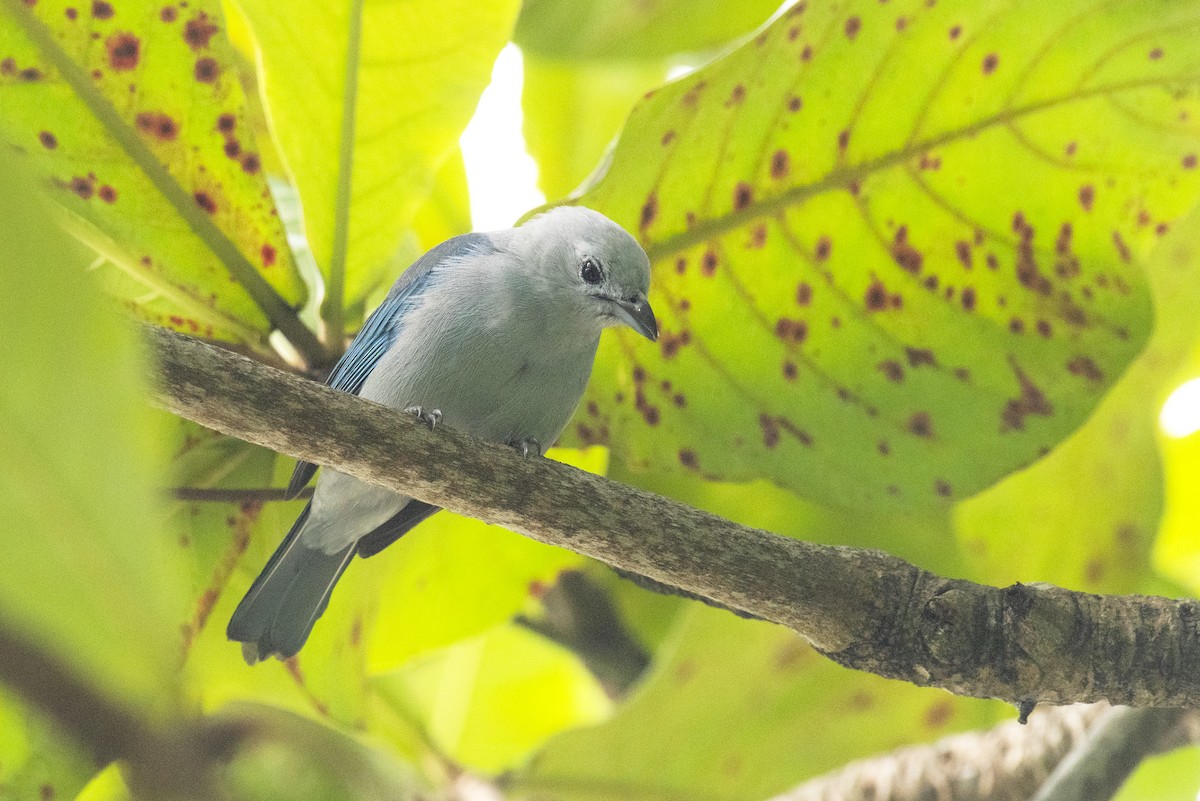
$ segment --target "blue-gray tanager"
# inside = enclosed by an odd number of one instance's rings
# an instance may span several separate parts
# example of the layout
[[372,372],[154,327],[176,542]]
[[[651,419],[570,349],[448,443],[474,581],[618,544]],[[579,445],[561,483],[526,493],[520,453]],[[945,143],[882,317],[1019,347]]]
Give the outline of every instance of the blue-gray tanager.
[[[569,420],[588,381],[602,329],[622,323],[654,341],[658,327],[647,298],[650,266],[645,252],[628,233],[600,213],[582,207],[559,207],[541,214],[515,229],[456,237],[432,249],[406,270],[362,329],[328,378],[331,386],[417,415],[432,425],[442,423],[492,441],[508,443],[529,455],[553,443]],[[327,605],[332,589],[354,556],[373,556],[439,509],[329,469],[317,481],[314,496],[234,612],[226,632],[231,640],[242,642],[244,656],[250,664],[274,654],[283,659],[297,654]],[[288,493],[295,495],[312,478],[317,466],[301,461],[292,478]]]

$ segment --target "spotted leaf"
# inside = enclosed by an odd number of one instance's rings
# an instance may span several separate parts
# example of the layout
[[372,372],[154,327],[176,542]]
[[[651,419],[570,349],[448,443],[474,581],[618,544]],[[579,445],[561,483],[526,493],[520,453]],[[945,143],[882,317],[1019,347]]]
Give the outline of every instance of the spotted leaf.
[[930,506],[963,498],[1037,459],[1080,425],[1144,344],[1151,328],[1150,292],[1138,262],[1200,192],[1200,53],[1190,44],[1200,29],[1200,3],[1153,6],[1135,2],[923,2],[796,4],[741,48],[647,98],[631,115],[606,172],[576,199],[618,219],[641,239],[653,261],[653,301],[663,330],[656,350],[626,335],[606,344],[596,372],[614,379],[594,382],[573,432],[580,441],[608,441],[634,463],[728,479],[766,477],[823,503]]
[[109,284],[135,311],[160,324],[204,336],[261,341],[274,323],[302,336],[290,306],[300,303],[306,293],[294,266],[263,175],[257,145],[245,122],[245,102],[225,35],[220,3],[210,0],[167,3],[138,0],[43,0],[0,5],[0,136],[30,156],[50,190],[69,215],[79,236],[119,269]]

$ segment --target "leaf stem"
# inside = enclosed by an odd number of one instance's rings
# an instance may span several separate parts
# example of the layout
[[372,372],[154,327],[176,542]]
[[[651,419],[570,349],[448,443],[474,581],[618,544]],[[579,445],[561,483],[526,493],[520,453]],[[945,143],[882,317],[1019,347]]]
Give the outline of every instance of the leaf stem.
[[344,70],[342,114],[338,158],[338,173],[333,236],[326,293],[321,312],[326,324],[326,343],[335,351],[340,352],[345,331],[343,311],[346,266],[353,185],[354,153],[358,91],[358,75],[361,49],[363,0],[353,0],[350,7],[350,17]]

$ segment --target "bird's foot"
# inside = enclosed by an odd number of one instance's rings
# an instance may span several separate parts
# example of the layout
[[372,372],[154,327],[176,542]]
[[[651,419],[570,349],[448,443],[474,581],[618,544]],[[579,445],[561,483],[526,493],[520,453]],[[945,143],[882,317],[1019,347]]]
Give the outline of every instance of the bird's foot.
[[435,428],[440,422],[442,418],[442,412],[438,409],[426,410],[422,407],[418,405],[409,407],[404,410],[406,413],[415,415],[419,420],[428,424],[431,430]]
[[532,454],[537,456],[541,456],[542,452],[540,444],[538,440],[534,438],[526,438],[518,440],[510,440],[508,444],[519,452],[526,459]]

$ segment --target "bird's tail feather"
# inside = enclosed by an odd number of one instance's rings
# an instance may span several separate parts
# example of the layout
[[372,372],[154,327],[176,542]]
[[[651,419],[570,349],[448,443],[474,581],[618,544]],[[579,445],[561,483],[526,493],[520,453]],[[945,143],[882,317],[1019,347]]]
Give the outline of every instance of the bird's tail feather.
[[332,589],[354,556],[354,545],[332,554],[305,545],[299,536],[309,516],[311,504],[305,508],[236,609],[227,628],[228,639],[243,642],[243,654],[250,665],[274,654],[284,659],[294,656],[306,641],[315,622],[326,609]]

